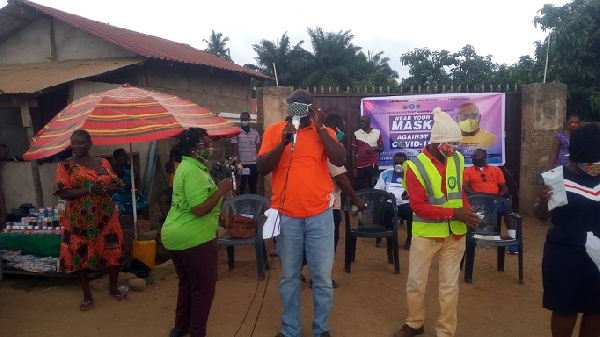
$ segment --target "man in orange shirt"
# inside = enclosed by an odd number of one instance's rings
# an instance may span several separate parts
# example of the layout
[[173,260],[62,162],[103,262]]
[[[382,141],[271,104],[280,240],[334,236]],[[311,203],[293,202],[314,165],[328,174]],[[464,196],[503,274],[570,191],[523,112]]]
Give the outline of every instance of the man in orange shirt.
[[[509,190],[505,182],[504,174],[499,167],[486,164],[487,152],[483,149],[476,149],[472,155],[473,166],[464,169],[464,188],[467,193],[482,193],[499,194],[509,199],[510,195]],[[509,216],[510,211],[504,208],[509,203],[500,205],[498,212],[499,215],[504,215],[505,223],[508,234],[511,238],[516,238],[516,226]],[[518,254],[518,245],[511,245],[508,249],[508,254]]]
[[[301,117],[298,130],[293,124],[282,121],[269,126],[264,132],[262,145],[257,158],[257,170],[264,175],[272,173],[272,189],[271,208],[279,210],[280,233],[277,239],[278,256],[282,267],[282,272],[279,290],[283,306],[281,321],[283,327],[276,337],[298,337],[302,335],[301,312],[300,279],[304,252],[305,252],[313,284],[314,317],[312,326],[314,336],[329,337],[328,317],[333,301],[333,290],[331,276],[334,253],[334,228],[332,208],[335,201],[332,194],[334,189],[327,165],[327,158],[333,165],[343,166],[346,158],[346,152],[337,141],[335,132],[323,126],[324,114],[321,109],[312,106],[312,96],[308,91],[300,89],[293,92],[288,99],[288,115]],[[294,134],[296,134],[295,144],[291,144]]]

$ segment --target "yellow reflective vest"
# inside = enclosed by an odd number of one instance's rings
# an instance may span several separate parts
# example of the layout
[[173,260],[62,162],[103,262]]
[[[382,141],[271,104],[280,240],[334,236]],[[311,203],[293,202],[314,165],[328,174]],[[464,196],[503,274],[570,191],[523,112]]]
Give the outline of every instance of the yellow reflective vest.
[[[422,153],[415,158],[407,162],[419,181],[425,189],[427,196],[428,202],[431,206],[450,208],[459,208],[463,207],[462,194],[462,181],[464,166],[464,158],[458,151],[453,156],[446,159],[446,181],[442,182],[441,176],[429,157]],[[441,220],[435,220],[425,219],[413,213],[412,235],[424,237],[440,238],[450,236],[450,231],[454,234],[461,235],[466,233],[467,229],[466,224],[460,221],[443,219]],[[446,183],[446,194],[442,193],[441,184]]]

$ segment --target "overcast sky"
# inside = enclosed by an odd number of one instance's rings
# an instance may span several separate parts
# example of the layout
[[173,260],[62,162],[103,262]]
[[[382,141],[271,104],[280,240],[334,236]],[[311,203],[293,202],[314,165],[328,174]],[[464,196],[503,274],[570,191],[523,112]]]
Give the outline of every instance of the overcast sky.
[[[255,53],[251,46],[263,39],[275,41],[287,31],[293,45],[301,40],[306,41],[304,47],[310,50],[307,28],[321,27],[326,31],[352,30],[354,44],[372,52],[384,51],[384,55],[391,59],[390,65],[403,77],[408,77],[408,69],[401,65],[399,58],[402,54],[415,48],[427,47],[432,50],[448,50],[454,53],[467,44],[472,44],[479,55],[492,55],[495,63],[514,64],[521,55],[533,55],[535,41],[544,39],[546,34],[533,26],[533,19],[546,2],[559,6],[571,1],[557,0],[505,0],[501,2],[485,0],[373,1],[349,1],[311,0],[289,2],[268,0],[258,1],[247,1],[173,0],[167,1],[143,0],[35,0],[40,4],[113,25],[187,44],[199,49],[206,49],[203,39],[208,39],[212,29],[230,38],[227,45],[230,49],[232,58],[237,64],[255,63]],[[0,0],[0,8],[6,5],[6,0]]]

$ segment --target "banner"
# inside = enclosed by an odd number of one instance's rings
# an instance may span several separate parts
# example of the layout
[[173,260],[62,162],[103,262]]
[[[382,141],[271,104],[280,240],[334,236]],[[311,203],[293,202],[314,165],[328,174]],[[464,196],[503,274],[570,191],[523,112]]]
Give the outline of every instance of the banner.
[[481,148],[486,150],[488,155],[487,163],[494,165],[503,165],[505,160],[504,124],[505,104],[504,93],[453,93],[451,94],[442,94],[378,97],[364,98],[361,102],[361,114],[371,116],[371,126],[380,130],[384,143],[384,151],[379,154],[380,168],[391,168],[393,161],[393,157],[396,152],[403,152],[410,158],[416,157],[429,143],[431,129],[433,125],[433,117],[432,110],[438,106],[447,113],[460,125],[463,138],[459,151],[465,156],[465,166],[472,165],[471,156],[475,149]]

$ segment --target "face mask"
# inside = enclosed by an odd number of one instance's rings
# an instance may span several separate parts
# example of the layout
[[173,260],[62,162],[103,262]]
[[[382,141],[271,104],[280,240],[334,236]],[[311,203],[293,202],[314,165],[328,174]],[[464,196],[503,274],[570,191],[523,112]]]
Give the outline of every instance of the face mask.
[[344,132],[339,130],[338,128],[338,131],[336,135],[336,137],[339,143],[340,142],[341,142],[344,136]]
[[580,169],[588,175],[591,176],[596,176],[600,174],[600,162],[595,162],[597,163],[579,163],[577,164]]
[[397,173],[403,173],[403,168],[402,164],[397,164],[395,165],[394,166],[394,171]]
[[486,164],[486,159],[484,158],[474,158],[472,159],[473,165],[474,165],[478,167],[484,167]]
[[579,128],[579,123],[577,122],[571,122],[568,127],[569,127],[570,130],[575,130]]
[[248,121],[241,121],[241,127],[243,128],[247,128],[249,126],[250,122]]
[[291,116],[295,116],[304,117],[308,115],[309,113],[309,107],[313,104],[306,104],[297,102],[293,102],[288,105],[288,114]]
[[203,150],[196,150],[195,155],[196,153],[196,156],[206,161],[207,160],[211,158],[213,150],[212,146],[211,148],[206,148]]
[[447,157],[452,157],[456,150],[456,147],[453,146],[448,144],[442,143],[441,142],[438,146],[438,148],[440,152],[444,157],[449,158]]
[[479,121],[476,119],[470,119],[469,117],[469,119],[462,121],[459,122],[460,129],[465,132],[469,133],[473,132],[479,128]]
[[367,128],[367,123],[362,121],[360,122],[359,123],[359,127],[360,129],[364,129]]

